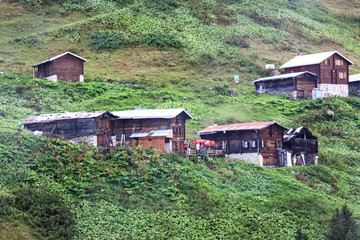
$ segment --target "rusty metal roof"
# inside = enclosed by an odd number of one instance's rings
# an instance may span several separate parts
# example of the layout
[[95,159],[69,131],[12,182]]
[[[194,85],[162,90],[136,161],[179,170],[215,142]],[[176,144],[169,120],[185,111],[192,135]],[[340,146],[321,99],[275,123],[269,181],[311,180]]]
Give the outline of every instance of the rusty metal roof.
[[133,133],[130,137],[131,138],[135,138],[152,137],[164,137],[171,138],[173,137],[173,133],[172,129],[167,129],[165,130],[152,130],[148,132]]
[[36,67],[45,63],[53,61],[56,59],[68,54],[69,54],[77,58],[78,58],[83,61],[86,62],[87,60],[73,53],[69,52],[65,52],[65,53],[58,55],[54,57],[48,59],[44,61],[34,65],[31,67]]
[[183,111],[188,117],[188,119],[193,119],[193,118],[186,110],[182,108],[177,108],[179,109],[154,109],[140,110],[120,111],[112,112],[112,114],[116,116],[120,119],[138,119],[161,118],[168,119],[173,118],[182,113]]
[[285,129],[287,129],[287,128],[273,121],[271,122],[256,122],[244,123],[225,125],[215,126],[211,126],[200,131],[196,132],[196,134],[201,135],[210,134],[218,132],[229,131],[238,131],[255,130],[259,130],[274,124],[276,124],[281,127]]
[[93,111],[91,112],[72,112],[56,113],[50,114],[34,115],[29,117],[22,122],[22,125],[28,124],[39,123],[46,123],[61,120],[77,119],[82,118],[93,118],[98,117],[107,112],[105,111]]

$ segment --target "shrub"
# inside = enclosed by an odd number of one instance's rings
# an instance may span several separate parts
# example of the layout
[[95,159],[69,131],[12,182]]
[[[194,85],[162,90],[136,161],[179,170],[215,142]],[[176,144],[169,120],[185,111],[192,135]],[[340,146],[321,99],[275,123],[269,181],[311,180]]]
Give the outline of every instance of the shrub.
[[152,32],[154,33],[150,33],[142,35],[139,40],[139,43],[146,45],[151,46],[162,48],[166,48],[171,47],[176,48],[180,48],[182,47],[182,43],[179,41],[177,37],[171,34],[166,34],[159,32]]
[[96,31],[98,32],[91,33],[89,36],[89,43],[90,47],[92,50],[96,50],[98,52],[104,50],[113,51],[120,48],[125,47],[131,42],[126,38],[126,37],[124,33],[120,32],[100,31]]

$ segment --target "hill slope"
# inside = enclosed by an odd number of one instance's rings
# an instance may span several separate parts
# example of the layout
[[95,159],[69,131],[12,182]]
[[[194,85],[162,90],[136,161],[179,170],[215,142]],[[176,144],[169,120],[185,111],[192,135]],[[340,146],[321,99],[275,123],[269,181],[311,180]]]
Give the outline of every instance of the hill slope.
[[[151,1],[57,1],[51,5],[46,1],[24,0],[1,2],[0,30],[0,71],[7,72],[0,79],[0,236],[33,239],[48,237],[54,239],[146,239],[150,238],[243,239],[293,239],[298,229],[312,239],[323,239],[335,209],[347,203],[358,222],[360,214],[359,100],[353,97],[348,99],[336,98],[315,102],[310,100],[290,101],[281,96],[254,96],[251,81],[267,74],[262,65],[270,62],[279,65],[299,52],[310,53],[336,49],[357,63],[359,30],[357,12],[345,12],[347,6],[344,1],[328,1],[325,6],[319,1],[177,1],[173,0]],[[175,155],[164,155],[144,149],[118,149],[111,152],[83,145],[75,145],[61,141],[34,137],[20,131],[19,123],[28,116],[37,113],[89,110],[127,110],[136,106],[147,108],[163,108],[184,107],[196,118],[187,124],[188,137],[193,140],[195,131],[214,123],[223,124],[248,121],[276,121],[288,127],[306,125],[319,137],[320,151],[319,165],[276,169],[266,169],[250,164],[218,158],[205,163],[196,163]],[[31,78],[31,65],[68,50],[87,58],[85,73],[86,82],[73,84],[62,82],[55,83]],[[234,74],[240,75],[241,83],[235,84],[232,80]],[[228,96],[229,89],[235,90],[235,96]],[[350,69],[354,73],[359,70],[356,65]]]

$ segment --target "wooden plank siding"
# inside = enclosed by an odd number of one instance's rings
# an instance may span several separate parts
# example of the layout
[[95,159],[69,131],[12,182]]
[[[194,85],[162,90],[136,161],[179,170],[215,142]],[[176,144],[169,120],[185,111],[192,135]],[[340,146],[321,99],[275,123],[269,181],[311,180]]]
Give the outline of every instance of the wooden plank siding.
[[317,87],[316,78],[307,74],[304,75],[298,76],[296,79],[297,97],[297,99],[306,98],[312,98],[312,89],[316,88]]

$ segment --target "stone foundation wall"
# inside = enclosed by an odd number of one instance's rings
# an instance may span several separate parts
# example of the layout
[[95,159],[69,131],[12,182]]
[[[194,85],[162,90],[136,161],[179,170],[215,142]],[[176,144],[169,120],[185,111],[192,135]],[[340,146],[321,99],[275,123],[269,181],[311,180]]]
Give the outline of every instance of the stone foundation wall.
[[349,92],[348,85],[344,84],[318,84],[318,88],[324,92],[324,97],[337,96],[343,97],[347,97],[349,96]]
[[227,157],[231,159],[237,160],[241,160],[256,164],[260,166],[263,166],[263,158],[260,154],[256,153],[244,153],[242,154],[226,154],[225,157]]
[[56,82],[58,81],[57,76],[58,75],[52,75],[48,77],[46,77],[46,79],[51,81]]
[[68,141],[76,143],[84,142],[90,145],[97,146],[97,136],[95,135],[93,135],[91,136],[78,137],[76,138],[68,139]]
[[280,91],[275,91],[263,90],[262,92],[258,91],[258,93],[265,93],[273,95],[284,95],[290,99],[293,100],[297,99],[297,92],[296,90]]

